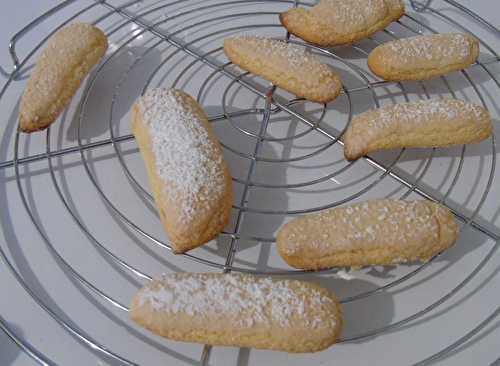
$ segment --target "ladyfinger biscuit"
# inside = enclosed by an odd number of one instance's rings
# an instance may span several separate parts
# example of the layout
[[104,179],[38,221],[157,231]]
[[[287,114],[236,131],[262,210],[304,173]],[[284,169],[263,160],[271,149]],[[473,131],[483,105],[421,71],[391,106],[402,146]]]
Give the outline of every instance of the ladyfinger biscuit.
[[54,121],[64,109],[78,89],[82,81],[94,65],[99,61],[106,51],[108,45],[106,36],[101,30],[89,24],[81,23],[74,23],[57,31],[49,40],[37,61],[34,69],[28,81],[20,102],[19,129],[25,132],[32,132],[45,129]]
[[367,37],[383,29],[392,22],[398,20],[404,13],[404,4],[399,0],[321,0],[318,4],[309,9],[299,8],[293,8],[280,15],[280,22],[289,32],[308,42],[324,46],[350,44]]
[[321,62],[303,47],[277,40],[251,36],[240,36],[224,40],[224,52],[231,61],[245,70],[249,71],[302,98],[319,103],[326,103],[335,99],[340,93],[342,87],[341,80],[331,67]]
[[383,79],[395,81],[410,80],[425,80],[446,74],[450,72],[463,69],[475,62],[479,54],[479,42],[474,38],[468,35],[459,33],[450,33],[413,37],[392,41],[376,47],[368,56],[368,65],[372,72]]
[[459,144],[476,143],[488,138],[492,132],[491,118],[487,110],[480,106],[465,101],[453,99],[433,99],[385,106],[381,108],[365,112],[353,118],[344,136],[344,156],[351,161],[376,150],[410,147],[439,147]]
[[203,110],[192,97],[179,90],[158,88],[148,91],[132,107],[132,131],[138,143],[147,171],[160,219],[169,238],[174,253],[181,253],[201,245],[217,236],[229,221],[232,201],[232,181],[219,144]]
[[451,212],[443,206],[429,201],[374,200],[348,206],[326,210],[322,212],[297,218],[284,225],[277,235],[277,244],[280,255],[290,266],[303,269],[318,269],[345,266],[385,265],[416,260],[427,260],[451,246],[456,240],[458,233],[458,227]]
[[342,318],[340,306],[334,295],[317,284],[295,280],[266,278],[239,274],[195,273],[176,273],[154,280],[139,291],[132,300],[130,316],[133,321],[158,335],[174,340],[200,343],[213,345],[247,347],[293,352],[313,352],[322,350],[335,343],[340,333],[342,325]]

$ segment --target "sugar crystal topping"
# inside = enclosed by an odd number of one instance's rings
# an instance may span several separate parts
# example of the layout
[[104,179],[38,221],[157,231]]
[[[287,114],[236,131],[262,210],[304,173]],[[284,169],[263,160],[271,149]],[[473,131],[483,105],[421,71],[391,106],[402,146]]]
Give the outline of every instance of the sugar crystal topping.
[[416,36],[389,42],[379,47],[386,47],[398,55],[398,61],[408,62],[422,59],[430,61],[445,61],[452,59],[456,62],[461,62],[462,59],[466,59],[470,55],[471,45],[470,38],[464,34],[458,33],[450,33],[448,34],[440,34],[421,36]]
[[335,304],[333,299],[315,288],[308,286],[303,282],[291,280],[273,280],[269,278],[257,278],[252,276],[237,274],[179,274],[165,275],[143,289],[139,294],[139,306],[150,305],[153,310],[174,314],[183,314],[200,319],[222,315],[228,319],[239,318],[238,326],[245,327],[261,326],[268,327],[277,325],[284,327],[297,326],[300,321],[305,321],[304,325],[312,327],[328,327],[333,328],[335,324]]
[[346,30],[353,32],[361,31],[368,26],[385,17],[388,11],[387,6],[384,0],[321,0],[318,5],[314,6],[311,11],[315,14],[320,17],[321,21],[328,23],[337,30],[345,28],[347,26]]
[[[423,201],[372,200],[349,206],[326,210],[317,214],[305,216],[294,222],[290,222],[285,245],[282,249],[289,255],[298,255],[308,248],[312,248],[330,253],[333,251],[360,248],[367,249],[378,246],[382,242],[390,242],[394,245],[405,246],[409,242],[415,242],[416,238],[426,241],[438,241],[440,226],[435,214],[431,208],[431,203]],[[316,233],[327,233],[327,239]]]
[[393,105],[388,105],[374,111],[379,115],[369,122],[376,126],[387,126],[404,123],[405,124],[415,126],[426,123],[430,120],[437,120],[441,123],[457,120],[464,117],[472,116],[471,120],[477,122],[481,122],[485,115],[485,110],[481,106],[465,101],[453,99],[433,99],[431,100],[424,100],[413,102],[400,103]]
[[93,65],[88,62],[82,64],[82,58],[88,58],[89,53],[95,53],[97,49],[104,53],[107,46],[107,41],[103,33],[98,29],[90,24],[80,23],[73,23],[57,31],[49,40],[46,46],[37,60],[35,68],[29,80],[21,102],[21,109],[26,118],[35,120],[46,113],[47,107],[47,101],[57,97],[61,92],[62,88],[67,87],[67,80],[69,76],[68,72],[74,72],[75,68],[80,67],[82,75],[88,71],[87,68]]
[[253,35],[242,35],[231,38],[232,41],[239,42],[247,48],[250,49],[261,57],[268,59],[274,59],[278,58],[282,61],[286,61],[289,67],[296,69],[305,69],[310,70],[319,66],[326,67],[317,58],[307,51],[305,47],[279,40]]
[[159,88],[148,91],[139,101],[139,107],[143,116],[144,123],[148,126],[157,170],[160,179],[167,184],[165,188],[168,192],[168,196],[175,199],[177,204],[181,205],[180,220],[188,220],[193,218],[197,210],[208,209],[209,198],[222,194],[225,180],[224,171],[224,163],[217,144],[209,138],[208,132],[199,119],[204,118],[192,104],[186,102],[188,95],[176,90]]

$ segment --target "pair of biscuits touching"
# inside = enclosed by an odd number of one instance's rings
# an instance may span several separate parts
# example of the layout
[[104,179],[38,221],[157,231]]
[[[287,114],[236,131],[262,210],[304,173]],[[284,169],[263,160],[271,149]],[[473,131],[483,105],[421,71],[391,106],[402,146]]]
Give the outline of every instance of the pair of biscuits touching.
[[[132,301],[131,317],[139,324],[158,334],[173,339],[214,344],[244,346],[298,352],[312,352],[326,348],[338,338],[342,323],[340,307],[334,295],[316,285],[300,281],[276,280],[240,275],[178,274],[153,281],[142,289]],[[146,92],[132,108],[132,129],[141,150],[161,221],[171,241],[173,252],[182,253],[217,237],[229,220],[232,198],[231,178],[219,144],[201,107],[188,95],[178,90],[157,89]],[[458,227],[451,213],[441,205],[425,201],[376,200],[297,218],[283,226],[277,237],[278,250],[283,259],[292,267],[308,269],[386,264],[416,260],[427,260],[451,246],[457,238]],[[443,146],[481,141],[492,133],[489,114],[481,107],[457,100],[434,100],[396,105],[364,113],[353,120],[344,137],[346,158],[353,159],[380,149],[415,146]],[[70,26],[56,33],[41,56],[21,100],[20,130],[30,132],[46,128],[54,121],[77,90],[84,77],[106,52],[106,37],[95,27],[80,24]],[[225,40],[224,51],[232,62],[303,98],[322,103],[333,101],[343,88],[340,79],[330,66],[323,64],[301,46],[255,37],[238,37]],[[390,42],[375,49],[368,58],[368,65],[374,73],[387,80],[421,80],[463,68],[475,61],[478,52],[477,41],[465,35],[441,35]],[[348,44],[368,36],[400,17],[404,11],[399,0],[372,1],[374,8],[365,12],[363,0],[353,1],[342,17],[336,12],[348,2],[323,0],[309,11],[293,9],[279,17],[290,32],[310,42],[322,45]],[[65,49],[67,63],[52,63],[54,49]],[[226,304],[218,301],[228,296],[233,300]],[[226,326],[226,316],[231,317],[231,326]],[[282,317],[284,305],[289,316]],[[234,323],[238,333],[232,334]],[[85,36],[75,38],[76,32]]]

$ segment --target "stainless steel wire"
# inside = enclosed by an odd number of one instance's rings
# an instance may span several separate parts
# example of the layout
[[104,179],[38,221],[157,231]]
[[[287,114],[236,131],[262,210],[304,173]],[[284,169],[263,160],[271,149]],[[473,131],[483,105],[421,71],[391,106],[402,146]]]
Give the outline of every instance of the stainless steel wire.
[[[145,30],[149,30],[154,34],[176,47],[183,50],[188,54],[194,57],[210,67],[233,79],[238,76],[229,72],[225,69],[200,55],[197,52],[190,49],[190,44],[186,44],[176,39],[157,30],[154,25],[149,25],[140,20],[136,17],[132,16],[122,9],[118,9],[109,4],[104,2],[106,6],[116,11],[120,14],[129,19]],[[388,169],[372,158],[366,156],[365,160],[380,170],[394,178],[404,185],[411,187],[411,184],[400,176],[392,171],[392,169]],[[303,116],[287,107],[281,103],[274,101],[273,104],[279,107],[284,111],[312,127],[315,124]],[[240,79],[238,83],[261,97],[266,97],[256,87]],[[435,201],[439,201],[433,195],[420,188],[415,188],[414,191],[426,198]],[[491,237],[497,238],[496,234],[472,221],[472,225],[485,233]],[[339,138],[320,128],[316,130],[334,141]],[[455,210],[450,208],[458,218],[465,222],[466,216]],[[327,54],[330,51],[311,46],[309,46]],[[295,213],[301,213],[302,211],[292,212]],[[343,144],[340,140],[338,144]],[[264,212],[268,214],[273,212]],[[251,12],[244,15],[252,14]],[[280,212],[275,213],[280,215]],[[247,210],[252,212],[252,210]]]
[[[209,118],[211,122],[227,121],[241,133],[256,141],[252,154],[243,153],[224,144],[225,149],[251,161],[245,179],[233,178],[234,182],[244,186],[240,202],[233,207],[238,211],[234,231],[222,233],[231,238],[224,264],[188,254],[184,257],[223,270],[273,274],[300,275],[305,271],[261,271],[232,266],[240,239],[271,243],[274,239],[240,235],[243,215],[248,212],[269,215],[286,215],[306,213],[337,206],[363,195],[387,177],[391,177],[407,189],[402,198],[414,192],[428,199],[444,203],[455,187],[463,166],[467,148],[462,148],[458,165],[449,187],[441,197],[434,196],[419,184],[430,168],[436,149],[431,150],[420,173],[412,180],[405,179],[395,167],[406,150],[401,150],[387,166],[369,156],[363,160],[376,168],[380,174],[375,180],[357,192],[343,199],[320,206],[297,210],[265,210],[249,206],[248,193],[253,186],[271,189],[286,189],[310,186],[334,177],[352,167],[356,163],[349,163],[323,177],[303,182],[288,184],[271,184],[255,181],[253,176],[256,165],[260,162],[281,164],[310,158],[338,144],[342,145],[341,137],[352,117],[352,93],[369,89],[375,106],[380,106],[375,88],[391,85],[399,86],[401,93],[408,100],[404,85],[369,80],[370,75],[354,64],[336,55],[335,51],[307,45],[312,50],[346,66],[364,82],[364,87],[343,90],[348,107],[348,121],[344,130],[333,132],[322,125],[327,106],[323,106],[321,117],[314,119],[297,112],[293,106],[304,102],[300,100],[287,101],[275,93],[275,86],[264,91],[250,81],[246,75],[230,71],[230,63],[217,64],[207,56],[221,51],[220,47],[201,54],[192,46],[198,42],[227,32],[279,26],[274,24],[233,27],[209,33],[187,42],[177,37],[183,31],[213,22],[240,16],[258,16],[278,14],[274,12],[245,12],[219,16],[190,24],[171,33],[166,33],[156,27],[160,25],[193,12],[193,10],[178,13],[173,17],[151,24],[144,20],[145,16],[190,0],[180,0],[161,5],[133,14],[126,10],[138,0],[119,7],[104,0],[96,2],[80,10],[52,31],[20,62],[15,49],[16,42],[35,25],[74,1],[66,1],[29,24],[13,37],[9,48],[14,64],[13,71],[0,94],[0,100],[12,81],[53,32],[74,19],[97,6],[107,10],[98,22],[112,15],[121,15],[125,21],[108,34],[112,34],[129,23],[137,24],[142,30],[120,44],[96,70],[87,86],[79,108],[78,145],[57,150],[51,150],[50,130],[46,131],[46,153],[19,158],[19,132],[15,133],[14,160],[0,162],[0,169],[14,168],[19,195],[26,211],[48,249],[76,281],[114,307],[127,311],[127,307],[90,282],[59,254],[37,221],[25,196],[19,165],[46,159],[55,192],[73,221],[99,251],[126,271],[142,280],[150,280],[151,276],[134,267],[108,249],[90,230],[72,209],[60,188],[54,169],[53,158],[78,152],[87,175],[100,196],[118,219],[152,243],[170,250],[169,245],[144,231],[128,218],[109,200],[97,181],[85,155],[87,151],[111,144],[128,180],[146,200],[151,201],[151,196],[135,179],[123,159],[119,144],[133,139],[132,135],[116,136],[113,129],[113,108],[121,89],[121,84],[130,70],[140,63],[145,54],[166,41],[176,49],[152,72],[143,90],[148,87],[155,74],[177,54],[185,54],[195,59],[181,71],[173,86],[199,62],[214,69],[203,82],[198,94],[198,100],[211,79],[219,74],[232,80],[222,94],[223,113]],[[159,39],[146,53],[138,57],[115,85],[109,119],[110,138],[84,144],[81,134],[86,105],[95,82],[104,68],[125,46],[144,33],[151,33]],[[64,320],[51,309],[25,281],[0,246],[0,255],[17,282],[36,303],[65,330],[89,348],[126,365],[137,364],[108,349],[82,330]],[[467,275],[440,298],[411,315],[388,325],[344,338],[340,342],[357,341],[395,330],[427,314],[456,294],[480,272],[498,249],[497,243]],[[292,140],[314,132],[328,138],[330,142],[311,153],[291,159],[271,159],[259,155],[262,142]],[[485,188],[472,214],[468,215],[451,208],[452,212],[465,224],[463,230],[470,225],[498,242],[499,235],[475,221],[475,217],[483,205],[492,186],[496,164],[496,143],[491,138],[491,167]],[[295,118],[306,126],[306,130],[299,134],[279,139],[267,137],[266,132],[271,116],[279,111]],[[226,98],[232,86],[238,84],[265,101],[265,107],[228,112]],[[456,342],[415,364],[427,365],[446,355],[473,337],[500,314],[500,307]],[[360,300],[403,283],[429,266],[429,262],[399,278],[375,289],[342,299],[343,304]],[[18,336],[0,319],[0,328],[29,356],[41,365],[54,364]],[[249,114],[261,115],[259,132],[255,134],[233,125],[232,118]],[[430,6],[429,2],[422,4],[411,0],[411,5],[421,13],[429,12],[465,30],[460,24]],[[500,35],[499,30],[452,0],[442,0],[462,11]],[[436,31],[407,13],[399,24],[411,32],[418,32],[403,20],[408,19],[431,33]],[[229,1],[197,7],[196,12],[236,4],[249,3],[246,1]],[[464,70],[463,75],[481,102],[486,107],[484,98],[468,72]],[[483,62],[478,62],[476,66],[481,68],[500,89],[500,83]],[[209,362],[210,347],[205,346],[201,358],[202,365]],[[442,80],[451,95],[456,95],[444,76]],[[481,43],[499,61],[498,55],[488,44]],[[301,46],[306,46],[300,41],[292,40],[287,33],[286,40]],[[298,6],[297,1],[275,1]],[[421,87],[426,97],[431,97],[422,82]],[[395,32],[385,31],[390,37],[397,38]],[[361,47],[353,46],[357,50],[366,53]]]
[[[127,365],[133,366],[138,365],[130,361],[109,350],[104,346],[82,331],[63,319],[43,300],[39,296],[25,281],[9,260],[4,251],[0,247],[0,254],[5,263],[20,285],[39,306],[66,331],[84,344],[92,349],[97,351],[108,357],[118,360]],[[96,288],[86,280],[74,271],[72,267],[61,257],[53,247],[51,242],[40,226],[30,208],[25,195],[20,178],[19,167],[16,163],[14,167],[16,174],[16,182],[22,203],[30,219],[40,235],[43,241],[55,255],[58,261],[76,277],[81,283],[95,292],[119,308],[124,308],[123,305],[119,304]],[[18,154],[19,138],[20,132],[17,131],[15,137],[15,152],[14,161],[16,161]]]
[[56,365],[49,360],[46,356],[37,350],[31,345],[26,341],[16,336],[15,332],[12,330],[0,316],[0,328],[4,333],[13,342],[26,354],[34,361],[40,365],[45,366],[51,366]]
[[[241,207],[237,207],[241,210],[238,212],[242,212],[243,210],[243,208]],[[238,80],[239,80],[239,78],[235,79]],[[252,162],[254,161],[253,159]],[[194,43],[193,41],[192,43]],[[247,187],[246,185],[245,187]],[[267,211],[266,213],[268,213]]]

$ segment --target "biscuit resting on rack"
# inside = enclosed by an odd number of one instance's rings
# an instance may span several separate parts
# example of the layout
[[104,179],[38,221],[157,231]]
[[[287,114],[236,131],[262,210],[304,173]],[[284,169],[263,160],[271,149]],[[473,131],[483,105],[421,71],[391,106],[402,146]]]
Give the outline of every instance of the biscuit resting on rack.
[[493,130],[490,115],[486,109],[473,103],[455,99],[432,99],[385,106],[381,108],[365,112],[353,118],[343,138],[344,142],[344,155],[349,160],[353,160],[374,151],[388,149],[411,147],[421,148],[430,147],[442,147],[460,144],[477,143],[491,136]]
[[305,47],[278,40],[253,36],[238,36],[224,40],[224,52],[233,63],[248,71],[265,79],[297,96],[314,102],[325,103],[332,101],[340,94],[342,86],[340,78],[329,65],[323,63],[316,57],[306,50]]
[[308,42],[327,47],[337,45],[350,44],[367,37],[378,31],[382,30],[392,22],[398,20],[404,13],[404,4],[399,0],[320,0],[318,4],[309,9],[301,8],[293,8],[280,15],[280,22],[289,32]]
[[106,51],[108,45],[107,38],[101,30],[89,24],[81,23],[74,23],[57,31],[50,39],[39,57],[28,81],[20,102],[19,121],[19,129],[24,132],[32,132],[45,129],[54,122],[67,105],[80,86],[82,81],[91,69],[102,57]]
[[277,244],[280,256],[291,266],[302,269],[322,269],[336,267],[357,267],[371,265],[387,265],[417,260],[427,260],[448,248],[455,242],[458,234],[458,226],[452,214],[445,206],[429,201],[407,201],[386,199],[369,201],[332,209],[294,219],[283,226],[277,235]]
[[185,273],[177,273],[164,276],[149,283],[134,296],[130,309],[130,316],[132,320],[158,335],[174,340],[193,342],[213,345],[247,347],[294,352],[313,352],[322,350],[335,343],[340,333],[342,325],[342,317],[339,303],[332,293],[316,284],[297,280],[264,278],[248,275],[207,273],[203,274]]
[[461,70],[472,64],[477,60],[479,53],[479,43],[477,39],[466,34],[455,33],[418,36],[391,41],[377,47],[369,54],[368,65],[372,72],[383,79],[393,81],[416,80],[425,80],[441,76],[453,71]]
[[179,90],[159,88],[147,91],[133,106],[131,126],[146,166],[147,173],[161,221],[168,236],[174,253],[181,253],[199,246],[216,237],[223,229],[228,222],[230,216],[232,200],[232,181],[218,141],[203,110],[191,96]]

